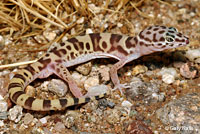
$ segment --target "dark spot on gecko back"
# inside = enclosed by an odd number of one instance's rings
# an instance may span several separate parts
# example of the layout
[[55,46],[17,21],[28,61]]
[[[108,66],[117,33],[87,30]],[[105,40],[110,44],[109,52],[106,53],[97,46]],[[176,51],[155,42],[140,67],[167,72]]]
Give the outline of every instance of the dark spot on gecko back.
[[74,106],[75,105],[79,104],[79,99],[77,98],[73,98],[74,102]]
[[22,80],[23,80],[24,83],[26,81],[26,79],[23,75],[19,74],[15,74],[13,78],[18,78]]
[[87,41],[86,45],[86,49],[89,50],[90,50],[90,45]]
[[107,48],[107,44],[104,40],[102,43],[102,46],[105,50]]
[[31,109],[32,107],[33,101],[35,101],[35,98],[31,97],[28,97],[26,101],[25,102],[25,106],[27,109]]
[[18,97],[23,94],[24,94],[24,91],[18,91],[14,93],[12,97],[12,100],[15,102],[17,102]]
[[129,55],[127,54],[129,53],[120,46],[117,46],[117,50],[121,53],[125,55]]
[[50,109],[51,105],[51,101],[49,100],[44,100],[43,103],[43,108],[46,110]]
[[111,34],[110,41],[111,44],[114,44],[115,41],[117,43],[121,40],[122,36],[122,35],[115,34]]
[[42,67],[38,67],[38,68],[40,71],[45,68],[47,67],[47,66],[51,61],[51,59],[44,59],[42,58],[37,61],[40,62],[43,66]]
[[33,76],[35,74],[35,70],[31,65],[27,65],[24,69],[25,69],[31,73]]
[[22,89],[22,85],[19,83],[10,83],[8,87],[8,90],[12,89],[10,88],[21,87]]
[[65,107],[67,104],[67,99],[59,99],[59,100],[61,107]]
[[93,34],[89,34],[89,36],[92,42],[93,47],[95,51],[99,51],[96,49],[99,47],[99,43],[102,37],[101,38],[100,33],[91,33]]
[[135,47],[135,43],[131,43],[130,41],[134,38],[132,37],[128,37],[125,42],[126,47],[128,48]]

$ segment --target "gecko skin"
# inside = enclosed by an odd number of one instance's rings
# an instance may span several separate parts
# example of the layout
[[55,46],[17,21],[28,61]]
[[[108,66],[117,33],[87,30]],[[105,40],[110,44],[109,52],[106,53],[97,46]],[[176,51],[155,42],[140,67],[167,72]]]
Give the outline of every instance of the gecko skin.
[[[123,67],[127,63],[140,57],[154,52],[161,51],[167,49],[174,48],[182,46],[189,44],[189,38],[178,32],[175,28],[171,27],[161,26],[150,26],[145,29],[139,33],[137,37],[132,37],[124,35],[113,34],[107,33],[95,33],[76,37],[69,39],[64,43],[59,44],[55,43],[51,45],[46,54],[42,57],[36,62],[32,64],[28,65],[24,68],[19,70],[10,81],[8,88],[9,92],[10,99],[15,103],[21,106],[26,109],[38,111],[60,110],[70,106],[83,103],[88,102],[92,99],[97,99],[105,96],[106,93],[95,96],[84,97],[77,86],[77,85],[70,74],[67,68],[96,58],[114,58],[119,61],[110,68],[111,79],[114,85],[114,89],[118,89],[121,91],[122,88],[127,88],[127,86],[120,83],[117,74],[117,70]],[[55,74],[67,82],[71,91],[75,98],[66,98],[50,100],[39,99],[28,95],[24,92],[25,87],[31,82],[38,78],[43,78],[47,77],[52,74]]]

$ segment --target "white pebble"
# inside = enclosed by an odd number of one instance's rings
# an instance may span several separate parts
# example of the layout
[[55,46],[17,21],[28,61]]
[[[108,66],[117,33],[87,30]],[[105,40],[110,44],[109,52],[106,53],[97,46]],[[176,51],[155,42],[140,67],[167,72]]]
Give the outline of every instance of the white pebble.
[[130,102],[126,100],[122,102],[122,106],[125,107],[129,107],[130,108],[133,104]]
[[44,117],[39,120],[42,124],[46,124],[47,122],[47,117]]
[[3,120],[0,120],[0,127],[3,127],[4,125],[4,124]]
[[162,75],[162,79],[164,83],[169,84],[173,83],[175,80],[175,79],[174,75],[167,73],[166,73]]
[[0,96],[0,101],[5,99],[3,97],[1,94]]
[[164,68],[166,67],[162,68],[160,72],[159,71],[158,75],[162,75],[161,76],[167,73],[168,74],[170,74],[174,76],[177,76],[177,73],[175,68]]
[[124,25],[121,23],[117,23],[117,27],[122,27]]
[[84,95],[84,97],[88,97],[95,96],[106,93],[108,91],[108,87],[105,85],[96,85],[98,86],[89,87],[88,90],[87,94]]
[[200,63],[200,49],[196,49],[192,50],[188,50],[185,55],[190,61],[193,61],[197,63]]
[[84,21],[84,17],[82,17],[77,20],[77,24],[82,24]]
[[0,100],[0,112],[4,112],[7,111],[8,107],[7,101],[6,103],[4,100]]
[[88,34],[93,33],[92,29],[88,28],[87,30],[86,28],[86,34]]
[[23,108],[21,106],[17,105],[15,106],[9,110],[9,114],[8,118],[11,120],[16,122],[16,123],[20,121],[22,116],[22,112]]

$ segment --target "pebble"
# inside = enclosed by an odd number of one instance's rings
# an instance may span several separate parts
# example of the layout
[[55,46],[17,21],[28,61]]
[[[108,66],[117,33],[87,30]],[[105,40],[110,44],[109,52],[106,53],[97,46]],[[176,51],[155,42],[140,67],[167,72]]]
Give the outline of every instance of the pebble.
[[8,105],[6,101],[2,100],[0,100],[0,112],[6,112],[8,108]]
[[178,132],[186,134],[187,133],[192,133],[199,134],[200,132],[200,124],[199,126],[200,118],[200,114],[199,116],[200,110],[200,104],[199,106],[200,98],[200,94],[198,93],[189,93],[177,99],[174,99],[165,105],[161,108],[156,111],[156,117],[164,124],[170,127],[170,129],[174,128],[175,130],[178,126],[180,128],[184,128],[186,129],[182,129]]
[[11,120],[16,122],[16,123],[20,121],[22,117],[23,114],[22,113],[23,108],[21,106],[17,105],[15,106],[9,110],[9,114],[8,118]]
[[114,108],[115,105],[116,104],[112,102],[107,100],[108,99],[100,99],[98,102],[98,107],[103,108],[109,107],[110,108]]
[[133,76],[137,75],[141,73],[143,73],[149,70],[148,69],[146,66],[142,65],[138,65],[136,66],[132,69],[132,74]]
[[99,85],[99,77],[97,76],[91,76],[93,77],[89,77],[89,78],[85,80],[84,87],[87,91],[90,87],[92,87],[98,85]]
[[53,79],[48,83],[47,88],[48,86],[48,90],[52,92],[60,97],[61,97],[65,96],[68,90],[68,87],[62,80],[58,79]]
[[[144,102],[148,102],[148,104],[153,103],[155,103],[159,101],[161,101],[163,100],[159,98],[162,96],[159,92],[159,81],[155,82],[157,83],[151,81],[149,82],[143,82],[140,78],[134,77],[131,80],[130,85],[130,89],[127,89],[126,95],[128,95],[126,96],[133,100],[143,100]],[[155,94],[159,96],[160,97],[155,97]]]
[[4,112],[0,112],[0,120],[4,120],[8,118],[7,115],[8,117],[8,112],[6,111]]
[[120,113],[117,109],[110,109],[106,111],[105,110],[105,115],[103,115],[107,118],[105,118],[108,123],[112,125],[113,125],[120,121],[121,114]]
[[24,124],[26,125],[30,124],[33,120],[34,119],[33,115],[29,114],[31,113],[26,113],[23,119]]
[[180,68],[180,73],[183,77],[191,79],[189,78],[195,78],[195,77],[197,74],[197,69],[193,67],[193,68],[192,70],[192,66],[191,66],[187,63],[183,64]]
[[43,36],[49,41],[51,41],[55,39],[57,35],[56,34],[54,31],[47,30],[43,32]]
[[130,102],[126,100],[124,101],[123,101],[121,105],[124,107],[129,107],[130,109],[133,104]]
[[105,85],[95,85],[97,86],[92,86],[88,88],[88,92],[83,96],[86,97],[97,96],[101,94],[107,93],[108,91],[108,87]]
[[162,81],[167,84],[172,84],[175,80],[175,79],[174,75],[166,73],[162,75]]
[[87,75],[91,72],[92,67],[92,63],[91,62],[87,62],[87,63],[82,64],[76,67],[75,70],[82,74],[86,76]]
[[92,29],[88,28],[86,30],[86,34],[90,34],[93,33]]
[[153,134],[153,133],[150,128],[146,125],[145,126],[144,122],[135,120],[133,121],[131,121],[133,122],[129,124],[126,130],[126,133],[129,134]]
[[195,62],[196,63],[200,63],[200,49],[198,48],[199,49],[188,50],[185,55],[189,60]]
[[4,125],[4,121],[2,120],[0,120],[0,127],[3,127]]
[[100,65],[99,72],[103,82],[106,82],[110,80],[110,68],[104,65],[102,65],[101,67]]
[[68,115],[65,120],[64,124],[68,129],[72,127],[72,125],[73,127],[75,123],[75,119],[74,116],[70,115]]
[[177,77],[177,73],[175,68],[164,68],[166,67],[162,68],[160,72],[157,74],[162,76],[162,81],[167,84],[170,84],[174,82],[175,81],[175,77]]
[[50,116],[45,116],[47,117],[44,117],[38,120],[43,124],[46,124],[49,117]]
[[65,130],[65,125],[61,122],[57,122],[54,127],[55,131],[61,132],[61,131]]
[[82,17],[77,20],[77,24],[82,24],[84,21],[84,17]]

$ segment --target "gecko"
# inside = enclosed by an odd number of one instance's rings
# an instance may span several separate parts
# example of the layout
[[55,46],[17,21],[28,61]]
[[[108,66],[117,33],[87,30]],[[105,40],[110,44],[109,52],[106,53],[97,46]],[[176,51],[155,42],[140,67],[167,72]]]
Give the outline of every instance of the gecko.
[[[172,27],[160,26],[156,25],[154,26],[150,26],[141,31],[136,37],[131,36],[108,33],[93,33],[74,37],[69,39],[62,43],[53,43],[44,55],[37,62],[30,64],[23,68],[18,70],[18,71],[9,82],[8,87],[9,96],[12,101],[26,109],[37,111],[62,110],[67,107],[88,102],[94,99],[98,99],[103,97],[107,94],[105,93],[100,94],[98,95],[84,97],[75,81],[73,79],[68,69],[66,68],[79,64],[98,58],[113,58],[119,60],[110,68],[110,76],[114,86],[113,90],[118,89],[122,92],[122,89],[128,87],[127,84],[120,84],[120,82],[117,74],[117,70],[123,67],[127,63],[136,59],[142,56],[147,55],[152,53],[182,46],[189,44],[189,38],[178,32],[176,28]],[[45,78],[53,74],[54,74],[68,83],[69,88],[72,93],[74,97],[68,98],[62,98],[50,100],[46,99],[41,99],[27,95],[24,91],[27,85],[28,85],[37,78]]]

